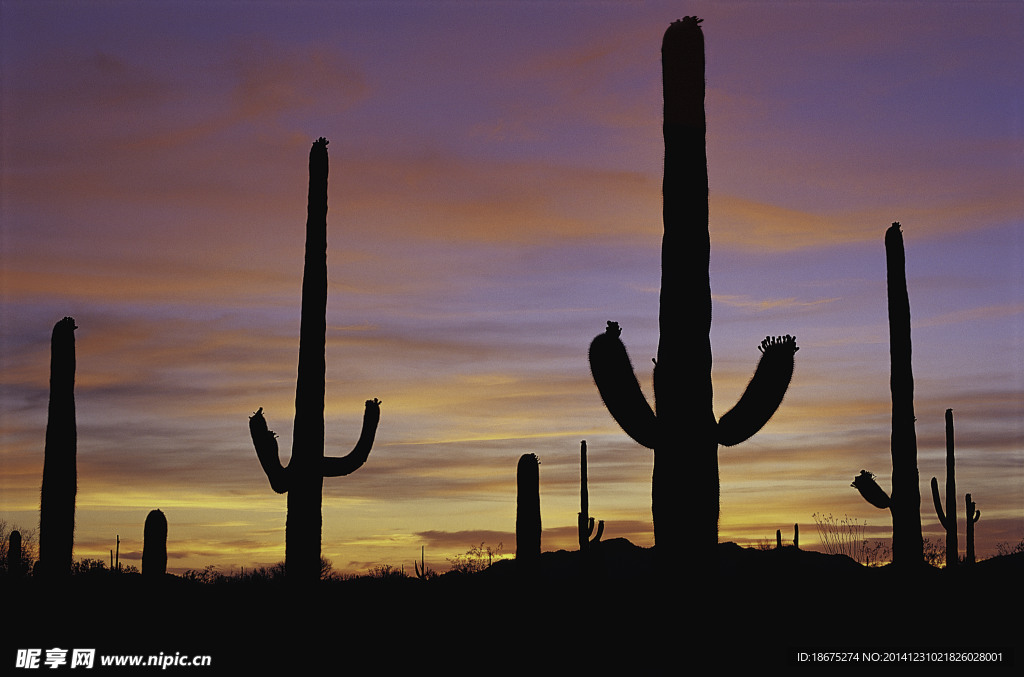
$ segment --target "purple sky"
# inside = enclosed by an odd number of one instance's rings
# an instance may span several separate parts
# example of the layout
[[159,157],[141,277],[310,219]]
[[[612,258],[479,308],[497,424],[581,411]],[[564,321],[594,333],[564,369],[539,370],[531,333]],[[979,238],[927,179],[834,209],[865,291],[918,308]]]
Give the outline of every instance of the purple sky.
[[903,223],[912,316],[924,536],[942,541],[927,485],[933,475],[945,481],[943,411],[955,409],[961,547],[964,492],[971,492],[983,515],[976,529],[979,555],[1024,538],[1024,164],[1024,6],[1018,3],[520,2],[1,2],[0,519],[28,528],[37,525],[51,328],[65,314],[77,319],[78,498],[75,556],[104,558],[120,534],[123,562],[140,557],[144,516],[157,507],[168,515],[170,569],[264,565],[283,560],[286,498],[272,492],[252,450],[246,417],[262,405],[287,459],[291,443],[308,151],[315,137],[330,138],[327,452],[345,454],[357,438],[364,399],[383,400],[378,438],[367,465],[351,476],[325,480],[323,551],[339,570],[360,571],[379,563],[410,566],[422,546],[434,566],[482,541],[515,552],[515,467],[523,452],[539,455],[545,550],[575,547],[579,441],[588,440],[591,514],[606,521],[605,535],[651,546],[650,454],[617,429],[592,383],[585,351],[609,319],[617,321],[648,396],[657,336],[662,171],[660,41],[667,24],[689,13],[704,18],[711,211],[715,411],[730,409],[753,372],[765,335],[795,334],[800,347],[793,382],[778,415],[748,443],[720,451],[722,494],[721,539],[752,545],[800,522],[802,546],[815,547],[814,512],[866,521],[869,539],[891,534],[890,516],[866,503],[849,482],[864,467],[888,490],[891,468],[884,232],[893,220]]

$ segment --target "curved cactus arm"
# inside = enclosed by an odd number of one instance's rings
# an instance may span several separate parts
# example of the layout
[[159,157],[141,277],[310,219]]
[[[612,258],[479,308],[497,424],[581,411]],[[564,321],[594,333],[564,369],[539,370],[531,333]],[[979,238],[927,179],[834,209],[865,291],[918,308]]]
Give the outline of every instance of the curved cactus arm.
[[741,398],[731,410],[721,417],[718,426],[718,442],[725,446],[733,446],[750,438],[768,422],[780,405],[787,390],[793,373],[795,352],[799,349],[795,342],[795,337],[788,335],[784,337],[766,337],[759,347],[762,355],[754,375]]
[[933,501],[937,516],[941,525],[944,529],[949,529],[946,516],[942,508],[937,479],[938,478],[934,477],[931,480],[931,488]]
[[619,338],[621,331],[617,323],[609,321],[606,332],[598,336],[592,341],[589,352],[589,360],[594,381],[609,412],[626,433],[642,446],[654,449],[657,432],[656,417],[640,388],[624,345]]
[[289,474],[287,468],[283,467],[280,461],[279,451],[275,433],[269,429],[263,414],[263,410],[261,406],[249,419],[250,432],[259,461],[270,482],[272,489],[277,493],[286,493],[289,488]]
[[344,457],[324,457],[322,468],[324,477],[335,477],[347,475],[358,469],[366,462],[374,441],[380,414],[380,399],[366,400],[363,423],[360,437],[352,451]]
[[[598,523],[596,535],[590,540],[590,544],[599,543],[602,537],[605,523],[604,520],[600,520]],[[593,518],[591,518],[591,525],[592,527]]]
[[855,487],[868,502],[878,508],[883,509],[891,508],[891,499],[878,484],[874,481],[874,475],[866,470],[862,470],[860,474],[854,479],[851,486]]

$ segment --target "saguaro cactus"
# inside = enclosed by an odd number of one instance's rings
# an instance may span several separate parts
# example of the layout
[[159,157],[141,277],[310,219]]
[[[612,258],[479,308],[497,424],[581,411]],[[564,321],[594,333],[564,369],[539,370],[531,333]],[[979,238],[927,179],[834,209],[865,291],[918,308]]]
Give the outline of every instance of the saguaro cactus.
[[718,445],[732,446],[749,438],[767,422],[780,404],[792,376],[795,341],[794,337],[766,338],[761,345],[762,357],[748,388],[733,410],[716,420],[712,406],[710,251],[707,156],[706,151],[704,40],[699,18],[687,17],[672,24],[665,33],[662,48],[665,145],[659,347],[654,370],[655,413],[642,394],[614,321],[591,343],[589,357],[594,380],[611,415],[635,441],[653,450],[652,509],[658,558],[665,564],[683,559],[683,541],[697,546],[699,560],[705,561],[717,546],[719,509]]
[[347,475],[362,466],[370,453],[379,419],[379,399],[367,400],[360,437],[352,451],[344,457],[324,457],[324,426],[327,271],[327,190],[328,168],[327,139],[321,138],[312,144],[309,159],[309,189],[301,311],[300,343],[291,459],[287,467],[282,467],[275,434],[269,429],[261,406],[249,420],[250,431],[257,455],[274,491],[288,494],[288,513],[286,527],[286,576],[295,581],[318,581],[321,574],[322,478]]
[[955,473],[954,444],[954,433],[952,409],[947,409],[945,413],[946,459],[946,502],[948,514],[943,511],[936,477],[931,478],[931,488],[933,501],[937,516],[946,533],[946,569],[952,569],[958,565],[958,545]]
[[516,531],[517,543],[516,560],[533,563],[539,556],[541,551],[541,520],[539,486],[539,458],[534,454],[525,454],[520,457],[517,468],[517,508]]
[[890,509],[893,523],[892,556],[894,565],[923,563],[923,540],[920,511],[920,495],[914,408],[910,311],[905,270],[905,254],[902,234],[899,222],[894,222],[886,231],[885,237],[891,373],[890,378],[892,409],[891,453],[892,461],[892,493],[890,497],[875,483],[871,474],[863,470],[853,483],[865,499],[877,507]]
[[598,522],[596,535],[594,534],[595,526],[595,519],[589,515],[589,500],[587,466],[587,445],[585,439],[581,444],[581,510],[578,516],[578,540],[581,552],[586,552],[592,544],[599,543],[603,534],[604,526],[604,519]]
[[43,576],[57,577],[70,575],[74,535],[75,501],[77,489],[77,436],[74,394],[74,385],[76,364],[74,332],[77,328],[73,318],[65,317],[54,325],[51,342],[50,394],[46,432],[41,496],[38,569]]
[[980,518],[980,511],[976,509],[976,505],[972,498],[972,494],[968,493],[965,496],[966,520],[966,554],[965,563],[970,565],[975,563],[974,530],[974,525]]
[[167,560],[167,541],[168,525],[165,515],[158,509],[150,512],[147,516],[144,527],[144,543],[142,559],[142,571],[143,575],[163,576],[166,572]]
[[11,530],[9,537],[6,566],[8,575],[12,577],[20,577],[23,572],[22,541],[21,535],[18,530]]

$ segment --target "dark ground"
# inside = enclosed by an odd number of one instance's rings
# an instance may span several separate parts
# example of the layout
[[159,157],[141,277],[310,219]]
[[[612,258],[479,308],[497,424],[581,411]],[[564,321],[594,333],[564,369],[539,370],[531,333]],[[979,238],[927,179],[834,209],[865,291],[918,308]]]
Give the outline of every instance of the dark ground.
[[[863,670],[914,669],[913,659],[929,659],[926,668],[940,675],[952,670],[1019,674],[1024,663],[1022,618],[1024,554],[993,558],[954,573],[926,567],[907,573],[888,567],[867,569],[846,558],[790,548],[762,551],[721,543],[717,573],[697,579],[683,562],[667,577],[656,573],[652,549],[639,548],[620,538],[605,542],[585,570],[578,552],[545,552],[532,572],[523,572],[515,561],[503,561],[476,575],[445,575],[427,582],[412,578],[363,579],[327,582],[312,589],[297,589],[282,582],[199,584],[169,576],[155,583],[137,575],[74,578],[59,586],[0,579],[4,621],[0,674],[31,673],[14,669],[17,649],[95,648],[99,654],[211,655],[212,666],[173,670],[195,674],[328,674],[421,672],[455,674],[507,674],[525,669],[546,674],[591,672],[599,674],[702,674],[724,668],[781,668],[819,674],[850,667]],[[973,655],[949,652],[1001,652],[1001,663],[962,662]],[[154,667],[110,669],[121,674],[153,674],[167,671]],[[816,659],[854,656],[861,660],[824,665]]]

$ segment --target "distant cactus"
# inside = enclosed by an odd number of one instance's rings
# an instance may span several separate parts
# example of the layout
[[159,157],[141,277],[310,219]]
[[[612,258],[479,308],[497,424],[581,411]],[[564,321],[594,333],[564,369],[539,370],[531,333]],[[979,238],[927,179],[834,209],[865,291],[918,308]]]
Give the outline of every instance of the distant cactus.
[[531,563],[539,557],[541,550],[541,518],[539,488],[539,460],[535,454],[525,454],[520,457],[517,468],[517,505],[516,536],[517,540],[516,561]]
[[955,480],[954,433],[952,409],[947,409],[945,413],[946,459],[946,502],[948,514],[943,512],[938,486],[938,482],[936,477],[931,478],[931,489],[934,506],[940,523],[946,532],[946,567],[950,569],[955,568],[958,562],[957,504]]
[[414,567],[416,578],[424,581],[436,578],[437,574],[434,570],[427,567],[425,563],[425,546],[421,546],[421,558],[418,562],[414,560]]
[[894,222],[887,230],[885,236],[890,347],[890,384],[892,404],[891,456],[892,460],[892,495],[887,495],[875,482],[871,474],[863,470],[853,483],[866,500],[877,507],[890,509],[893,523],[892,556],[893,565],[911,565],[924,563],[923,540],[920,510],[921,498],[920,494],[913,396],[914,388],[912,364],[910,309],[905,270],[905,254],[902,234],[899,222]]
[[9,537],[6,566],[8,575],[14,577],[20,577],[24,571],[24,561],[22,553],[22,541],[20,532],[17,530],[11,530]]
[[587,445],[585,439],[581,444],[581,511],[578,515],[578,540],[581,552],[586,552],[592,544],[599,543],[603,534],[604,526],[604,519],[598,522],[596,535],[594,535],[595,521],[593,517],[589,516],[589,504],[587,462]]
[[[707,155],[706,150],[704,37],[697,17],[686,17],[667,28],[662,45],[665,143],[660,338],[654,373],[655,412],[643,397],[616,323],[609,322],[606,332],[592,340],[589,356],[595,383],[611,415],[631,438],[654,451],[652,506],[657,554],[664,567],[684,560],[706,565],[718,542],[719,498],[718,445],[732,446],[749,438],[764,426],[780,405],[792,375],[796,343],[792,336],[765,339],[761,346],[762,356],[754,376],[735,408],[717,421],[712,408],[711,299],[709,270],[710,252]],[[686,554],[684,544],[694,545],[697,552]]]
[[167,558],[167,541],[168,525],[165,515],[159,509],[151,511],[147,516],[144,527],[144,542],[142,560],[142,574],[148,576],[162,576],[166,574]]
[[974,525],[980,518],[980,511],[976,509],[976,505],[972,498],[972,494],[968,493],[965,496],[966,518],[966,553],[965,564],[970,565],[975,563]]
[[50,393],[41,491],[38,570],[42,576],[59,577],[69,576],[71,572],[77,485],[77,435],[75,411],[74,386],[76,365],[74,332],[77,328],[73,318],[65,317],[54,325],[51,343]]
[[[794,524],[794,532],[793,547],[799,549],[799,531],[798,524]],[[776,535],[776,539],[777,541],[776,546],[777,550],[782,548],[782,541],[781,530],[777,530]]]
[[274,491],[288,494],[288,514],[286,526],[286,576],[293,581],[315,582],[321,578],[322,478],[347,475],[362,466],[370,453],[380,416],[380,400],[366,400],[361,435],[353,450],[343,458],[324,457],[324,426],[326,317],[327,287],[327,217],[328,141],[322,137],[312,144],[309,160],[309,185],[305,256],[302,293],[299,359],[291,459],[287,468],[281,465],[276,436],[268,427],[261,406],[249,420],[250,431],[257,455]]

